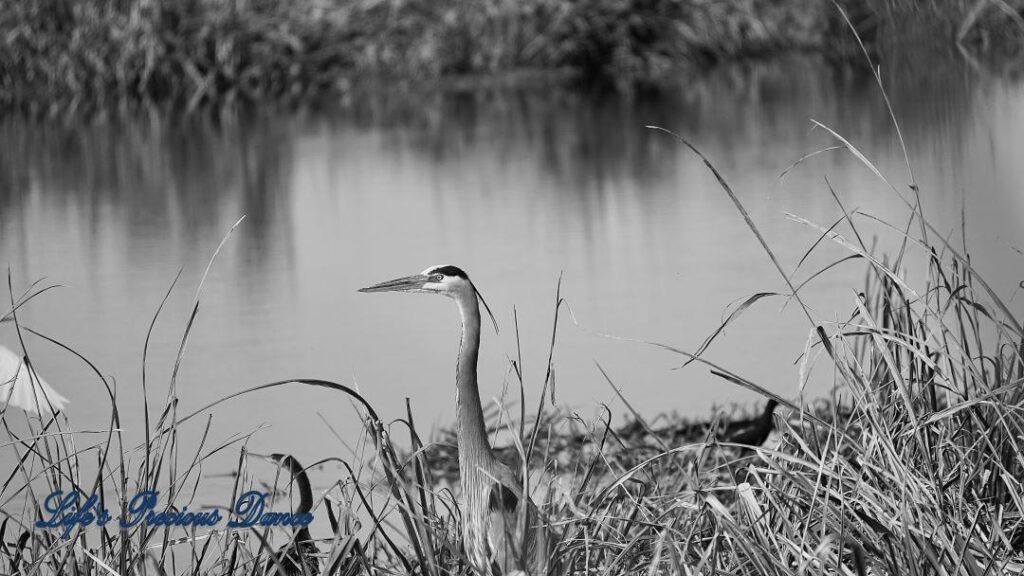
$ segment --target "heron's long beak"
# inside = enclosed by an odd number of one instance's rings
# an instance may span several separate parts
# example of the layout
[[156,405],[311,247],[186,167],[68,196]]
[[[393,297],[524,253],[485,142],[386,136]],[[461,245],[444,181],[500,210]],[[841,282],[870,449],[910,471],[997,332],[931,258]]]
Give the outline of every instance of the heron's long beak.
[[404,292],[421,290],[429,280],[429,277],[421,274],[400,278],[379,283],[375,285],[360,289],[357,291],[366,293],[394,291]]

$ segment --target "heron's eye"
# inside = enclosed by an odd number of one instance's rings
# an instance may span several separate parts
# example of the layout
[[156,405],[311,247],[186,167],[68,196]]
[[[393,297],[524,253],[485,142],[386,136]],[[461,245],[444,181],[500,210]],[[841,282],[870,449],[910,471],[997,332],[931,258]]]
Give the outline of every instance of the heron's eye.
[[432,281],[438,283],[442,282],[443,278],[443,276],[439,274],[435,275],[433,275],[431,279]]

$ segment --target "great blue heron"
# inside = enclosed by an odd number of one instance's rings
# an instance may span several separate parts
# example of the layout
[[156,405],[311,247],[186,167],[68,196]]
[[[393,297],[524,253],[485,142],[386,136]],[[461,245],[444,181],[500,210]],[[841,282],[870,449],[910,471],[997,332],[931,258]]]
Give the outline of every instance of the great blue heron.
[[[308,527],[302,526],[296,531],[293,540],[275,552],[276,561],[272,558],[267,560],[264,570],[265,575],[279,574],[283,576],[297,576],[306,574],[316,576],[321,572],[316,555],[319,551],[310,534]],[[292,512],[296,515],[308,513],[312,509],[313,501],[311,486],[305,470],[294,457],[284,454],[271,454],[269,458],[288,470],[291,480],[295,485],[299,493],[299,503]]]
[[456,266],[433,266],[418,274],[380,283],[360,290],[360,292],[418,292],[444,295],[454,299],[461,317],[462,329],[456,372],[457,436],[461,484],[465,506],[463,514],[463,538],[469,560],[476,569],[484,573],[507,573],[520,571],[535,575],[545,574],[547,565],[548,531],[541,521],[539,512],[510,468],[497,459],[487,437],[477,378],[477,363],[480,344],[481,318],[479,304],[483,299],[465,272]]
[[761,415],[747,422],[740,423],[730,429],[726,429],[726,441],[751,446],[759,446],[764,444],[774,427],[773,413],[778,404],[777,400],[769,399]]
[[68,401],[41,378],[36,373],[27,360],[4,346],[0,346],[0,405],[12,406],[33,414],[48,416],[63,410]]

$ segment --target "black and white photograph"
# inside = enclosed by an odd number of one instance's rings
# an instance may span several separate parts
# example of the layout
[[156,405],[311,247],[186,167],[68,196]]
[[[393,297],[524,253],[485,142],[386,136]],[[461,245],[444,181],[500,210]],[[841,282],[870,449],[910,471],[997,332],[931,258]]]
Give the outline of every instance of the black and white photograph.
[[0,0],[0,575],[51,576],[1024,576],[1024,0]]

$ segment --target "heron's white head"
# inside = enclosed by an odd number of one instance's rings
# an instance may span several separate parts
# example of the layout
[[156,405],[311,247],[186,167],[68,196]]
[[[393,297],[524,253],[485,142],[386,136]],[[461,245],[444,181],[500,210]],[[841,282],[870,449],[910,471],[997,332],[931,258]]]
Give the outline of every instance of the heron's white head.
[[467,274],[461,269],[452,265],[431,266],[418,274],[379,283],[359,290],[366,293],[395,291],[400,292],[413,292],[441,294],[453,298],[463,296],[473,298],[476,293],[475,289]]
[[441,265],[430,267],[418,274],[387,281],[360,289],[359,292],[369,293],[380,292],[411,292],[441,294],[465,303],[475,303],[478,299],[484,306],[491,318],[497,332],[497,324],[487,304],[466,273],[459,267],[452,265]]

